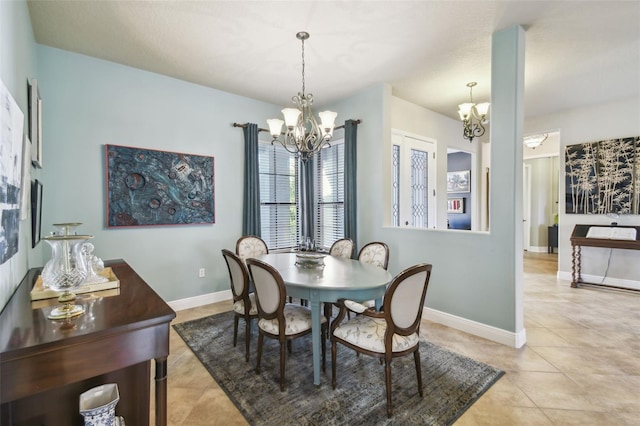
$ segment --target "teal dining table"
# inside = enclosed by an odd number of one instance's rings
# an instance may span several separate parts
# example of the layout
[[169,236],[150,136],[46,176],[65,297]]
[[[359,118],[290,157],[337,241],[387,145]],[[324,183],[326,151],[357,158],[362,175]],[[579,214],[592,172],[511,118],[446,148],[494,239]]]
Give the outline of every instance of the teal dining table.
[[379,267],[361,262],[357,260],[340,258],[328,255],[324,258],[324,266],[310,267],[296,265],[296,253],[272,253],[255,257],[274,267],[281,275],[285,284],[288,296],[307,300],[312,313],[312,338],[314,385],[320,385],[321,356],[321,303],[330,303],[342,298],[358,301],[371,300],[376,300],[376,306],[380,307],[387,285],[393,279],[389,272]]

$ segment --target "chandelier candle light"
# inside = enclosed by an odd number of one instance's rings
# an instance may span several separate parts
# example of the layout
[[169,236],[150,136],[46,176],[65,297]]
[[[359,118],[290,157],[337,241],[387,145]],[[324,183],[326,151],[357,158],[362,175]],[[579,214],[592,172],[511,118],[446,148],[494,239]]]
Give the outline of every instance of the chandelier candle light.
[[477,82],[471,82],[466,85],[468,86],[470,91],[470,102],[461,104],[460,103],[458,112],[461,120],[463,121],[463,136],[471,143],[475,137],[481,137],[485,132],[485,127],[482,125],[487,123],[486,117],[489,109],[490,103],[486,102],[478,104],[473,103],[472,88],[477,85]]
[[[292,101],[296,104],[296,108],[286,108],[281,111],[285,120],[273,119],[266,120],[273,138],[272,142],[279,141],[286,150],[298,156],[304,161],[311,157],[325,146],[329,145],[334,129],[337,113],[332,111],[325,111],[318,113],[322,124],[318,124],[311,110],[311,106],[313,102],[313,95],[305,92],[305,68],[304,43],[309,37],[308,32],[298,32],[295,37],[302,42],[302,90],[297,95],[292,97]],[[282,124],[286,124],[286,132],[282,135]]]

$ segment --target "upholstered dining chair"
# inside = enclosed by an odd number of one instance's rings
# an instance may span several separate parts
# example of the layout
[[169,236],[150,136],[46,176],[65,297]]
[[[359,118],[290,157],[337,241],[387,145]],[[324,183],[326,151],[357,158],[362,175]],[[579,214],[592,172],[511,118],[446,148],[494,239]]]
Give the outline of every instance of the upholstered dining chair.
[[230,278],[232,295],[233,295],[234,329],[233,347],[237,346],[237,338],[239,319],[243,317],[245,324],[245,359],[248,363],[249,357],[251,330],[251,320],[258,317],[258,312],[255,297],[255,293],[250,292],[248,271],[244,263],[240,258],[232,252],[226,249],[222,249],[222,253],[228,268]]
[[248,236],[243,236],[237,240],[236,245],[236,253],[245,263],[247,258],[254,257],[264,254],[268,254],[269,250],[267,244],[260,237],[251,235],[246,235]]
[[350,238],[343,238],[335,241],[332,245],[329,251],[329,255],[333,256],[351,259],[353,257],[355,250],[355,246],[353,242]]
[[[286,290],[284,282],[279,272],[268,264],[257,259],[249,258],[246,262],[255,287],[255,291],[257,295],[258,317],[258,327],[259,331],[256,367],[256,374],[260,373],[263,342],[265,336],[277,340],[280,344],[280,390],[285,391],[285,359],[286,355],[285,346],[288,345],[290,350],[292,340],[310,333],[312,331],[311,310],[307,307],[294,304],[286,303]],[[325,344],[327,328],[327,320],[323,315],[321,319],[322,365],[324,371],[325,365]]]
[[423,307],[431,273],[432,264],[419,264],[404,270],[394,278],[386,291],[383,304],[384,310],[380,312],[360,306],[359,315],[343,323],[348,308],[344,303],[344,299],[339,299],[340,312],[331,325],[332,388],[336,388],[336,368],[337,344],[339,343],[360,353],[370,355],[384,360],[387,407],[387,416],[392,417],[391,378],[391,363],[393,358],[413,354],[415,364],[419,395],[423,396],[419,346],[419,332]]
[[372,264],[376,266],[380,267],[386,270],[388,268],[389,256],[389,249],[388,245],[382,242],[370,242],[363,246],[359,251],[357,259],[364,263]]

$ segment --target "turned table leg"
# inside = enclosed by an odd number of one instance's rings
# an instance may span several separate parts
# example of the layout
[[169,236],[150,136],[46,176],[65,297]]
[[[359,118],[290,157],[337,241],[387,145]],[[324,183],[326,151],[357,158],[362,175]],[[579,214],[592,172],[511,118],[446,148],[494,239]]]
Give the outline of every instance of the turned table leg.
[[576,288],[578,287],[578,283],[581,282],[581,247],[578,245],[572,245],[572,278],[571,287]]

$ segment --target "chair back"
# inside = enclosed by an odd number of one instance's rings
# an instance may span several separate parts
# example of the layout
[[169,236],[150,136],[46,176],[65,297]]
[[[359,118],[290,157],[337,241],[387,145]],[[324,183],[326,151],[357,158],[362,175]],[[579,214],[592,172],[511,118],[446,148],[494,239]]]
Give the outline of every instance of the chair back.
[[332,256],[346,258],[351,259],[353,256],[355,250],[355,246],[352,240],[348,238],[344,238],[335,241],[330,248],[329,253]]
[[371,242],[362,247],[358,255],[358,260],[364,263],[371,264],[377,266],[386,270],[388,268],[389,254],[389,249],[386,243],[380,242]]
[[270,265],[257,259],[248,258],[246,262],[252,279],[256,295],[259,317],[269,319],[278,318],[281,324],[284,324],[284,306],[286,302],[286,291],[283,279],[277,270]]
[[248,236],[244,236],[238,239],[236,245],[236,254],[244,261],[249,258],[258,256],[264,254],[268,254],[268,248],[266,243],[261,238],[257,236],[250,235]]
[[248,286],[249,275],[246,267],[240,258],[232,252],[226,249],[222,249],[222,254],[227,265],[231,282],[231,288],[234,301],[244,299],[248,294],[249,284]]
[[409,335],[418,332],[424,303],[431,273],[432,265],[428,264],[419,264],[404,270],[393,279],[386,292],[384,298],[384,306],[385,318],[387,322],[387,329],[389,340],[394,334]]

